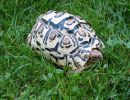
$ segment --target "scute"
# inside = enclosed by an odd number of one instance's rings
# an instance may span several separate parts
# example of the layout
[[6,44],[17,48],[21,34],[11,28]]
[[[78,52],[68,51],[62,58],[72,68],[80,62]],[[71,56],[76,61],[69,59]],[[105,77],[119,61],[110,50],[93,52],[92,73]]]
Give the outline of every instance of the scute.
[[90,53],[93,48],[102,48],[103,46],[103,44],[101,40],[96,36],[95,32],[87,21],[83,20],[79,17],[68,13],[63,12],[59,12],[53,11],[51,10],[44,14],[40,15],[36,21],[36,23],[32,29],[30,38],[28,42],[30,43],[32,48],[39,48],[43,54],[49,58],[55,63],[60,66],[70,66],[73,70],[81,68],[82,69],[84,68],[84,64],[86,63],[89,58]]

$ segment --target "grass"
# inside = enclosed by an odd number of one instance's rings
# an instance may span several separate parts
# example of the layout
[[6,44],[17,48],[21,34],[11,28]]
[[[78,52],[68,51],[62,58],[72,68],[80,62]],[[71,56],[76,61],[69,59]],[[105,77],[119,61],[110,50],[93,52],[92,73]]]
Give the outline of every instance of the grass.
[[[19,100],[28,100],[26,99],[35,100],[41,99],[46,100],[58,100],[62,99],[67,100],[104,100],[126,100],[130,99],[130,9],[129,0],[1,0],[0,3],[0,96],[1,100],[5,99],[12,100],[14,99]],[[29,47],[26,43],[26,38],[27,34],[31,29],[36,19],[40,14],[44,13],[50,9],[60,11],[66,11],[75,15],[78,15],[91,22],[98,35],[102,39],[105,44],[106,48],[103,50],[104,54],[104,59],[102,62],[92,65],[91,68],[79,74],[66,75],[64,70],[59,69],[52,63],[48,61],[39,55],[35,54]]]

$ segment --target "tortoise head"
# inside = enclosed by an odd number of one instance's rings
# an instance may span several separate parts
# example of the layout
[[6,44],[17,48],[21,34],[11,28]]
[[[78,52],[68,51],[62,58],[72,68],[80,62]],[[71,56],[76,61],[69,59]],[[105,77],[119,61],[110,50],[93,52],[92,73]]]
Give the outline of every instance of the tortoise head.
[[88,65],[92,64],[100,60],[103,60],[103,54],[101,50],[103,50],[105,47],[104,43],[98,38],[96,38],[92,45],[92,49],[91,49],[88,61],[87,60]]
[[90,58],[89,56],[88,62],[93,63],[99,61],[97,60],[102,60],[103,59],[103,55],[101,51],[98,49],[92,49],[91,53],[90,54]]

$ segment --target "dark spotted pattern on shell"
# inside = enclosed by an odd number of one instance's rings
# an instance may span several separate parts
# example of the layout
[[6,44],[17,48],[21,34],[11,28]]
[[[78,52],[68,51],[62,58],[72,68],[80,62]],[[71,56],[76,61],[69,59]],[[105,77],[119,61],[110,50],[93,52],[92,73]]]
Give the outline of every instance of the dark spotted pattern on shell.
[[48,11],[48,12],[39,16],[33,28],[32,27],[31,35],[29,34],[28,38],[28,42],[31,46],[33,48],[39,52],[39,50],[42,51],[45,56],[50,59],[55,63],[60,66],[70,66],[73,70],[78,69],[84,69],[84,66],[88,59],[92,49],[95,48],[101,48],[104,46],[102,42],[97,36],[95,33],[95,31],[91,28],[90,24],[86,21],[81,19],[80,17],[72,15],[72,14],[61,12],[52,11]]

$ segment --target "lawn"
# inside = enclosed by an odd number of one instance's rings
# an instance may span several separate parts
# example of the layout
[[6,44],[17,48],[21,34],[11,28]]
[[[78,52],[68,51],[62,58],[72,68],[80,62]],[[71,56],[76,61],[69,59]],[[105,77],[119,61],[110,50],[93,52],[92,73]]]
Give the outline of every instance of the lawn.
[[[12,99],[21,100],[63,100],[112,100],[130,100],[130,0],[0,0],[0,96],[1,100],[14,100]],[[31,29],[34,24],[36,19],[40,14],[44,13],[49,10],[66,11],[72,14],[80,16],[91,23],[97,34],[102,40],[105,44],[106,48],[103,50],[104,56],[104,61],[95,64],[85,71],[81,73],[75,74],[66,74],[66,69],[62,70],[58,68],[52,63],[41,56],[32,51],[26,43],[26,39],[27,33],[31,31]]]

